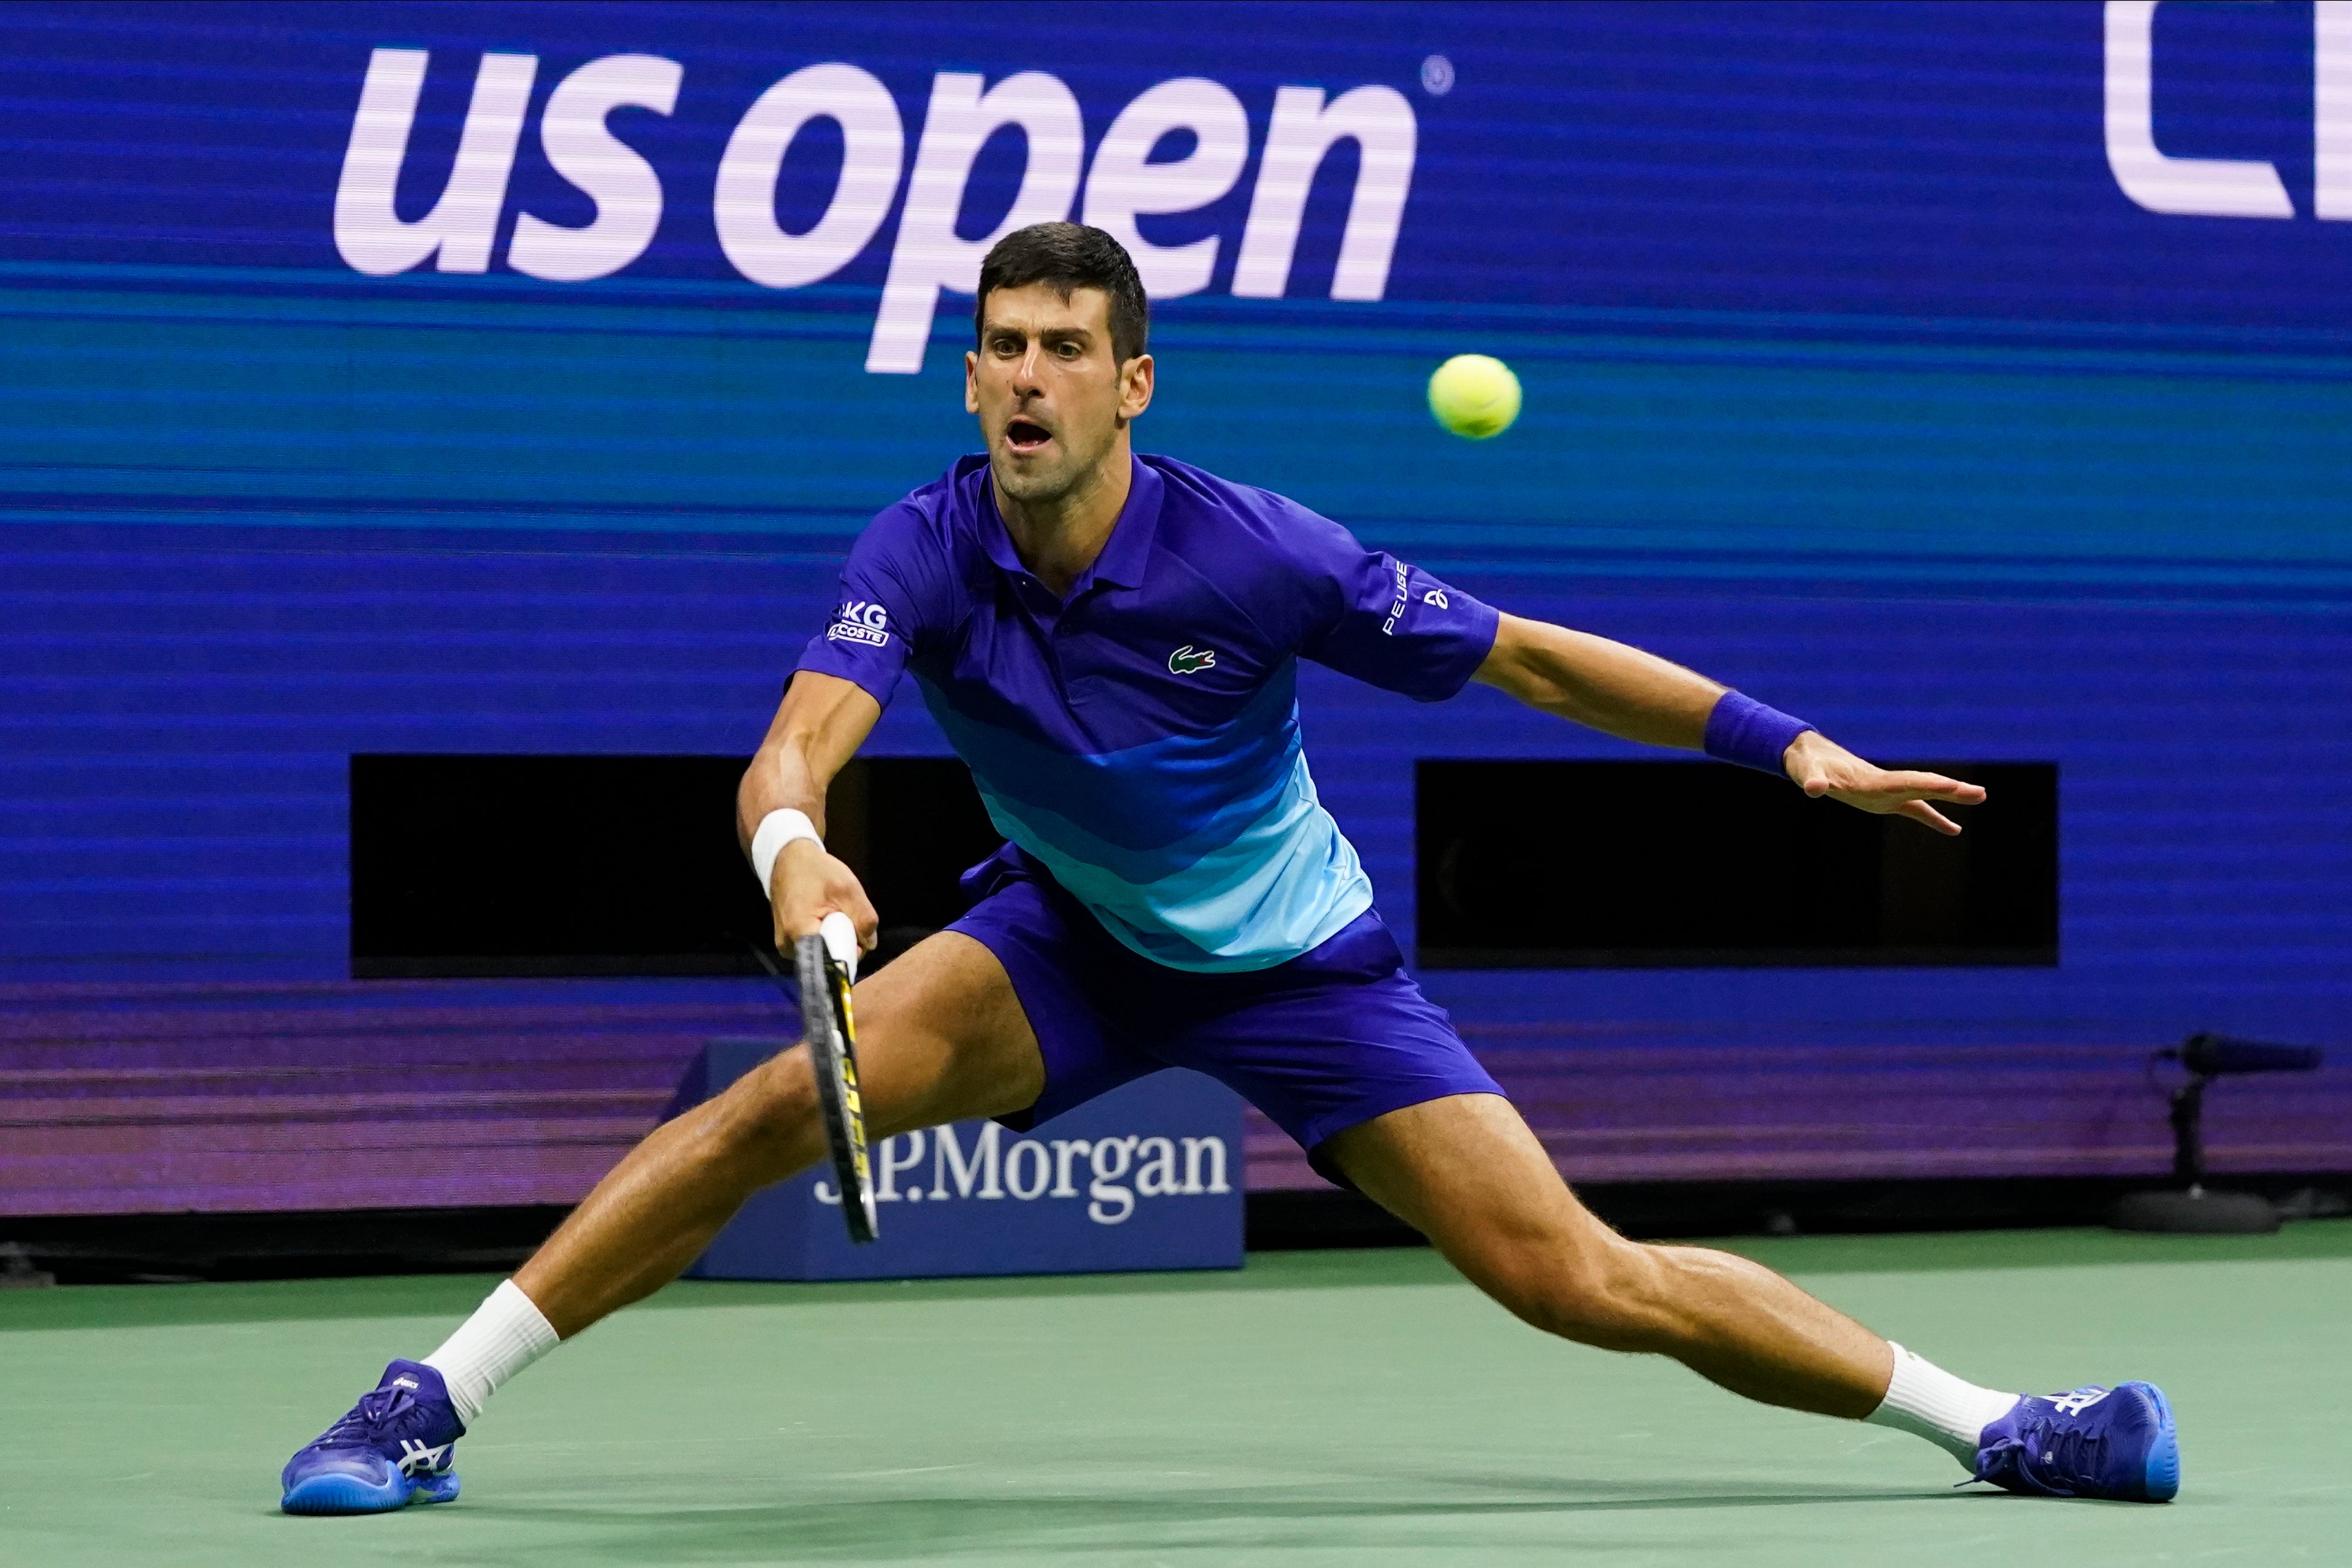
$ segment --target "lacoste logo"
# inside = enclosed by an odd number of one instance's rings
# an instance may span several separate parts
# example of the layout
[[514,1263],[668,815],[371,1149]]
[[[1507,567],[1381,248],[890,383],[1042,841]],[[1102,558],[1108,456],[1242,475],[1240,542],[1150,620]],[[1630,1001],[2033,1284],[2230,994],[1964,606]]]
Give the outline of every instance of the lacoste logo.
[[826,632],[828,640],[860,643],[879,647],[889,642],[886,609],[878,603],[852,601],[842,604]]
[[1215,655],[1213,650],[1198,649],[1188,643],[1172,652],[1167,664],[1171,674],[1187,675],[1215,666]]

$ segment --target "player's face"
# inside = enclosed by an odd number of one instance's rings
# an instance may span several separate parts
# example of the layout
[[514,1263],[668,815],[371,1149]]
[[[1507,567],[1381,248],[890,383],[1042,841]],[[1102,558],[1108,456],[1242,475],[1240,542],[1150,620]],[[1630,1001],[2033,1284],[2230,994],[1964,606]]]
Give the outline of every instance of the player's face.
[[1021,501],[1050,502],[1087,485],[1120,449],[1126,423],[1149,405],[1152,385],[1152,361],[1147,354],[1119,364],[1115,358],[1108,321],[1109,298],[1098,288],[1078,288],[1065,298],[1049,284],[993,290],[988,295],[979,350],[967,353],[967,411],[977,413],[997,485],[1007,496]]

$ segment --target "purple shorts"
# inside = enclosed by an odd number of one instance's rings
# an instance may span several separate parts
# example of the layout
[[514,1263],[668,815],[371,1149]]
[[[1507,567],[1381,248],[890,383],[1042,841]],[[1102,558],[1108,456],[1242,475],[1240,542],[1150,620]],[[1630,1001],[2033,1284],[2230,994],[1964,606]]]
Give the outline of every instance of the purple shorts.
[[1244,973],[1194,973],[1160,966],[1122,946],[1034,859],[1009,844],[961,879],[974,906],[949,927],[984,944],[1003,964],[1039,1043],[1046,1074],[1044,1092],[1029,1110],[1000,1120],[1021,1132],[1135,1079],[1171,1065],[1194,1069],[1224,1082],[1265,1113],[1305,1148],[1318,1172],[1347,1184],[1317,1149],[1330,1135],[1394,1110],[1457,1093],[1503,1093],[1462,1042],[1444,1011],[1428,1000],[1403,969],[1402,952],[1385,925],[1370,910],[1317,948],[1275,967]]

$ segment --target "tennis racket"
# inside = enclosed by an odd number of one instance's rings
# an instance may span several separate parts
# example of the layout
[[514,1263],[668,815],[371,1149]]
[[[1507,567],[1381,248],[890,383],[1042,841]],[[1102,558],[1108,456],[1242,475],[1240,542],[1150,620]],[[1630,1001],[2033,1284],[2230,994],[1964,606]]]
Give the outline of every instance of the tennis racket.
[[[856,1070],[851,994],[858,955],[856,931],[848,916],[836,911],[824,917],[819,933],[799,938],[795,953],[798,997],[842,1211],[850,1240],[861,1244],[875,1240],[878,1226]],[[754,954],[782,987],[787,984],[785,974],[762,946],[754,944]]]

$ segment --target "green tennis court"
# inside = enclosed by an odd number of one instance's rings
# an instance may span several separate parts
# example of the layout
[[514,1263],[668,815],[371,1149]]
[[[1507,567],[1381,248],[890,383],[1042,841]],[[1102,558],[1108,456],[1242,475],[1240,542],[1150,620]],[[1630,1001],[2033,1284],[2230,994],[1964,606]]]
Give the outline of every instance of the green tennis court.
[[1621,1359],[1549,1341],[1506,1318],[1424,1249],[1260,1255],[1241,1274],[844,1286],[681,1284],[600,1327],[509,1388],[459,1451],[467,1495],[452,1507],[355,1519],[293,1519],[278,1513],[276,1469],[394,1354],[425,1351],[495,1280],[448,1276],[259,1284],[65,1288],[0,1294],[0,1558],[26,1564],[761,1563],[1945,1563],[2011,1558],[2081,1563],[2343,1562],[2352,1506],[2352,1361],[2341,1345],[2352,1289],[2352,1222],[2336,1220],[2259,1239],[2132,1239],[2085,1230],[1739,1242],[1738,1246],[1967,1376],[2038,1390],[2137,1375],[2162,1382],[2180,1412],[2186,1473],[2171,1506],[2044,1502],[1951,1485],[1958,1471],[1911,1437],[1744,1406],[1668,1363]]

